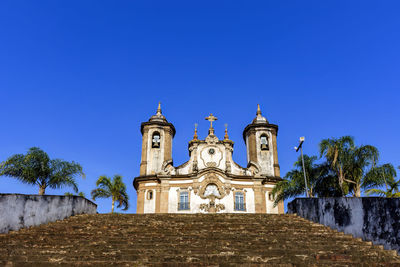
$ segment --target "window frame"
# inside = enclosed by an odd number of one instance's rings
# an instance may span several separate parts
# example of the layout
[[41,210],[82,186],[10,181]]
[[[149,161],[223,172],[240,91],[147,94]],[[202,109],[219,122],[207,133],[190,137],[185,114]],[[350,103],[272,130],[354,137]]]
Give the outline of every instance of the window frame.
[[[178,193],[178,211],[190,211],[190,191],[188,190],[179,190]],[[183,202],[182,201],[182,195],[185,194],[187,195],[185,199],[184,197],[184,200],[188,200]]]
[[[246,196],[244,191],[239,190],[234,192],[234,211],[242,211],[240,212],[246,211]],[[237,197],[237,195],[241,195],[241,197]],[[242,199],[242,202],[240,202],[240,199]],[[236,200],[239,199],[239,202]]]
[[[260,147],[261,151],[269,151],[269,138],[267,134],[266,133],[262,133],[260,136]],[[263,144],[261,140],[262,140],[263,137],[267,138],[266,139],[266,148],[263,148]]]
[[274,199],[271,191],[269,191],[268,194],[268,200],[271,201],[276,201]]
[[[154,148],[161,148],[161,135],[159,131],[154,131],[152,134],[151,143],[151,147]],[[153,141],[155,136],[158,136],[159,138],[159,142],[157,144],[158,144],[156,147],[156,145],[155,146],[156,142]]]
[[154,194],[153,190],[149,189],[151,190],[147,190],[146,195],[146,199],[149,200],[153,200],[154,198]]

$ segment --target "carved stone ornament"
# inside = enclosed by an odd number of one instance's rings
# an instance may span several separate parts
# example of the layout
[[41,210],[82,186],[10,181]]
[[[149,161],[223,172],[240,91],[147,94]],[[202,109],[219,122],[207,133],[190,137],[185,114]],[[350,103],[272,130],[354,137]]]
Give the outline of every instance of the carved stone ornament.
[[222,210],[225,210],[225,206],[222,204],[217,204],[215,203],[215,199],[213,196],[210,200],[209,204],[206,204],[204,203],[200,205],[200,210],[204,210],[205,212],[214,213],[218,212]]
[[231,165],[230,161],[226,161],[226,172],[229,173],[231,172]]
[[219,147],[212,145],[208,146],[207,146],[200,151],[200,158],[205,166],[208,167],[220,167],[221,162],[223,158],[223,152]]
[[255,162],[251,161],[248,164],[247,170],[250,171],[251,175],[253,176],[257,175],[260,171],[261,168],[259,164]]
[[165,175],[174,175],[176,174],[175,167],[173,167],[173,163],[172,160],[167,160],[169,161],[164,161],[163,165],[162,166],[162,173]]
[[192,172],[198,172],[198,162],[195,160],[194,159],[192,166]]
[[[199,196],[203,199],[210,199],[212,195],[213,196],[218,199],[221,199],[228,195],[230,191],[230,188],[224,185],[218,178],[215,174],[212,173],[207,175],[205,179],[200,183],[200,187]],[[209,189],[214,189],[215,194],[210,194],[210,190],[207,191],[207,187]]]
[[208,135],[205,139],[206,143],[209,144],[215,144],[220,140],[213,134]]

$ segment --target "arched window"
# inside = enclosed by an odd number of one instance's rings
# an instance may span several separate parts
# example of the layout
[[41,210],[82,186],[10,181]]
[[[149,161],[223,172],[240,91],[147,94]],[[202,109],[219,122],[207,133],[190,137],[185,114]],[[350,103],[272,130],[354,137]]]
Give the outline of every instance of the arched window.
[[149,200],[153,199],[153,191],[151,190],[150,189],[147,193],[147,199]]
[[237,211],[245,211],[246,209],[244,195],[244,193],[239,191],[237,192],[235,192],[235,198],[234,209]]
[[189,210],[190,208],[189,196],[189,192],[187,191],[183,191],[179,193],[179,197],[178,210]]
[[268,139],[268,138],[266,134],[262,134],[260,138],[261,148],[261,150],[269,150]]
[[160,133],[158,132],[154,132],[152,136],[152,148],[160,148],[160,140],[161,142]]

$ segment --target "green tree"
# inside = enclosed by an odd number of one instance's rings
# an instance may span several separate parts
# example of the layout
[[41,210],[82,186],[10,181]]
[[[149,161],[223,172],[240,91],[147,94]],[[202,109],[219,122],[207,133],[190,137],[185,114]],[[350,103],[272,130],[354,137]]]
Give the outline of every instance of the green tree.
[[348,179],[343,180],[349,184],[349,191],[353,193],[353,196],[357,197],[361,197],[361,188],[365,189],[368,185],[370,183],[370,179],[374,180],[377,184],[381,179],[378,177],[367,177],[368,173],[375,168],[379,155],[377,148],[369,145],[364,145],[366,146],[355,147],[349,151],[348,160],[346,163],[346,167],[348,175]]
[[350,136],[344,136],[338,139],[334,138],[329,139],[323,139],[320,143],[320,157],[324,156],[332,169],[336,173],[338,180],[339,186],[342,192],[342,195],[347,195],[348,191],[348,188],[346,188],[345,183],[347,172],[346,166],[347,166],[349,158],[349,151],[354,148],[354,139]]
[[[331,188],[327,188],[327,186],[332,186],[331,183],[326,183],[329,178],[332,182],[332,173],[327,164],[317,164],[316,162],[318,158],[315,156],[304,155],[304,163],[307,180],[308,194],[310,197],[321,196],[319,195],[329,196],[329,194],[337,194],[338,188],[336,186],[336,191]],[[272,191],[272,193],[275,199],[274,205],[277,205],[281,201],[286,199],[304,194],[305,190],[305,184],[301,155],[294,164],[295,169],[288,172],[285,176],[282,181],[278,182]]]
[[323,139],[320,144],[320,157],[325,156],[327,161],[332,169],[336,174],[338,181],[340,187],[343,195],[346,195],[352,192],[353,196],[357,197],[361,197],[361,189],[366,187],[367,185],[364,181],[368,172],[375,167],[379,157],[379,151],[372,145],[355,146],[353,137],[348,136],[344,136],[337,139],[334,138],[330,139]]
[[64,161],[60,159],[50,159],[47,153],[37,147],[33,147],[28,150],[27,155],[21,154],[15,154],[0,164],[0,175],[12,177],[17,179],[25,183],[39,186],[39,195],[44,195],[47,187],[54,189],[62,188],[67,186],[72,187],[75,192],[78,192],[78,187],[74,177],[78,175],[85,177],[81,166],[77,163]]
[[112,204],[111,213],[114,213],[114,208],[115,202],[119,202],[117,208],[123,207],[123,210],[127,210],[129,207],[128,201],[129,199],[128,195],[126,191],[126,187],[122,180],[122,177],[119,175],[114,175],[114,178],[112,179],[106,176],[100,176],[96,183],[97,188],[91,191],[92,200],[96,200],[96,198],[112,198]]
[[[384,196],[390,198],[396,197],[400,197],[400,189],[399,191],[400,184],[400,180],[396,181],[396,175],[397,177],[396,171],[392,164],[384,164],[384,165],[373,168],[366,176],[365,182],[367,187],[371,188],[365,191],[367,195],[376,194],[380,196]],[[385,190],[380,189],[375,187],[380,187],[384,185],[385,186]]]
[[[75,196],[73,193],[67,192],[63,194],[66,196]],[[82,192],[80,192],[76,195],[78,196],[85,197],[85,194]]]

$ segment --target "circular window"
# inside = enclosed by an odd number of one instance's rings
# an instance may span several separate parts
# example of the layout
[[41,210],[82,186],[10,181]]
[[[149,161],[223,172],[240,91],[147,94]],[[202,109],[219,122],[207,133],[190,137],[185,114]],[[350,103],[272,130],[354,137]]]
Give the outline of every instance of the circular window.
[[215,150],[212,148],[211,147],[208,151],[209,154],[212,155],[215,153]]

